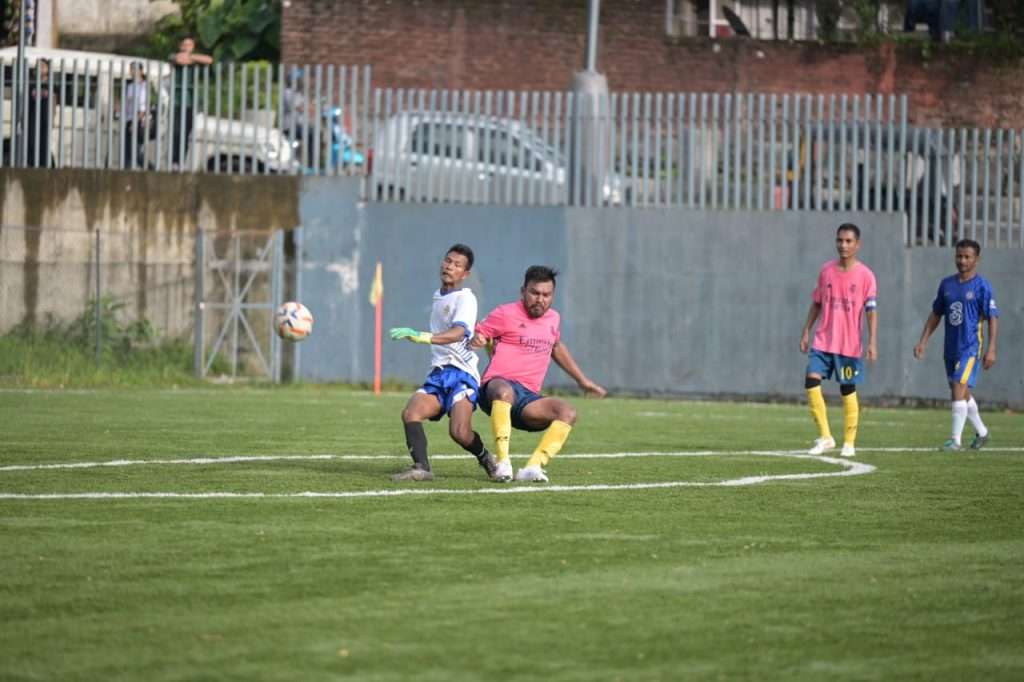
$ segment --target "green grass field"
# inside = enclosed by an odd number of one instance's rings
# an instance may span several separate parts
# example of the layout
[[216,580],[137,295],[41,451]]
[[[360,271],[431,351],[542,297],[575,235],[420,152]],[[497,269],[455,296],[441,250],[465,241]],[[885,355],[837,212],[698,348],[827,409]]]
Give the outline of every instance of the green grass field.
[[[399,413],[407,396],[308,386],[289,388],[210,388],[0,392],[0,680],[653,680],[822,679],[1024,680],[1024,419],[1005,412],[984,413],[993,434],[989,450],[951,454],[936,451],[949,432],[948,410],[863,409],[857,465],[796,456],[816,435],[802,406],[617,399],[576,401],[581,417],[564,452],[548,468],[551,484],[528,487],[488,483],[471,457],[457,453],[442,424],[428,427],[437,481],[423,484],[393,484],[388,475],[407,465]],[[518,466],[539,436],[515,432],[511,445]],[[489,441],[489,423],[478,413],[476,427]],[[834,430],[841,431],[841,409],[830,406]]]

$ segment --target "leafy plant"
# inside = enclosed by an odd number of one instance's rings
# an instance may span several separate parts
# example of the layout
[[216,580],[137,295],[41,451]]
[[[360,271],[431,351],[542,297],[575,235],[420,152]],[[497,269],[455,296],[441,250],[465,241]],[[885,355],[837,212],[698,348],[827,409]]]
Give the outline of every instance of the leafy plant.
[[179,41],[187,35],[195,38],[198,51],[211,54],[215,61],[222,62],[261,60],[277,61],[280,55],[281,0],[175,0],[182,11],[167,16],[159,21],[150,37],[147,55],[153,58],[164,58],[176,51]]

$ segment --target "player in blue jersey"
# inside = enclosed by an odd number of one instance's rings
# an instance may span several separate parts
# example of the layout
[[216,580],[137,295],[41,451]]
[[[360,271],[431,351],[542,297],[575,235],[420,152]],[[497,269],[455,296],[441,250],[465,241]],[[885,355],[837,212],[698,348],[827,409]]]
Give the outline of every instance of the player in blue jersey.
[[[971,449],[981,449],[989,440],[989,431],[980,417],[978,406],[972,394],[979,372],[979,365],[987,370],[994,366],[997,357],[998,309],[991,284],[976,272],[981,248],[975,240],[963,239],[956,244],[955,261],[958,273],[942,279],[920,339],[914,348],[914,358],[921,359],[924,355],[926,344],[942,318],[945,317],[945,334],[944,357],[952,398],[952,436],[943,446],[944,451],[962,450],[961,437],[966,421],[970,420],[976,431],[976,435],[971,444]],[[984,350],[983,321],[988,325],[988,348]]]
[[435,421],[447,414],[449,418],[449,431],[453,440],[473,455],[492,479],[497,475],[496,462],[472,427],[472,417],[479,395],[478,357],[470,347],[479,307],[471,289],[462,286],[470,274],[474,260],[473,249],[463,244],[455,244],[447,251],[440,268],[440,288],[434,293],[429,332],[403,327],[390,329],[391,340],[408,340],[414,343],[430,345],[432,369],[424,383],[410,398],[402,413],[407,445],[413,461],[412,468],[395,475],[393,479],[399,481],[425,481],[433,479],[427,451],[427,441],[422,422],[427,419]]

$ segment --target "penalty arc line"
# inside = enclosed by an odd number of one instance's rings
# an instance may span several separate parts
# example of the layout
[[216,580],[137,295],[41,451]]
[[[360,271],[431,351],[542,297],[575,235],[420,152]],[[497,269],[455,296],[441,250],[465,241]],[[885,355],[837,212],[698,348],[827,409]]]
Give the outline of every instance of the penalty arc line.
[[[216,465],[255,462],[296,461],[324,461],[405,460],[409,456],[405,454],[314,454],[308,455],[283,454],[279,455],[248,455],[202,456],[164,460],[154,459],[120,459],[101,461],[40,464],[16,464],[0,466],[0,472],[97,468],[102,467],[115,467],[169,465]],[[824,459],[821,457],[807,454],[805,450],[747,450],[735,451],[706,450],[702,451],[651,451],[608,453],[565,453],[558,456],[558,460],[579,459],[611,459],[665,457],[739,456],[769,456],[810,459]],[[921,453],[944,454],[934,448],[903,447],[899,448],[859,448],[859,453]],[[431,460],[457,460],[470,458],[468,454],[431,454]],[[1024,447],[986,447],[984,452],[1024,453]],[[525,455],[510,455],[514,459],[524,459],[529,456]],[[846,463],[852,460],[834,460]]]
[[[408,488],[404,489],[327,492],[306,491],[297,493],[223,492],[193,493],[167,492],[55,493],[24,494],[18,493],[0,493],[0,499],[15,500],[58,500],[185,499],[269,499],[292,498],[330,498],[339,499],[411,496],[512,494],[667,489],[689,487],[732,487],[747,486],[779,480],[796,480],[863,475],[875,471],[877,467],[857,461],[775,451],[717,452],[638,453],[608,453],[601,455],[566,455],[575,459],[642,456],[716,456],[741,454],[786,457],[814,460],[843,467],[842,471],[752,476],[708,482],[692,481],[672,481],[624,484],[595,484],[571,486],[562,485],[497,487],[473,489]],[[97,466],[125,466],[137,464],[197,464],[230,463],[267,460],[326,459],[342,458],[383,459],[382,456],[298,455],[290,456],[203,458],[192,460],[117,460],[101,463],[76,463]],[[12,470],[12,467],[2,467],[0,471]],[[70,463],[63,468],[73,468],[74,463]],[[50,468],[58,465],[37,465]]]

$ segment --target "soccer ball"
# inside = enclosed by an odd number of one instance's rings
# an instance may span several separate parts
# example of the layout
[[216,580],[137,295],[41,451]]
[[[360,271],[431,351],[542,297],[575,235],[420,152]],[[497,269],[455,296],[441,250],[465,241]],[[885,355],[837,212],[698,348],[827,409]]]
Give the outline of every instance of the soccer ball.
[[285,340],[295,342],[301,341],[308,337],[312,330],[314,321],[312,314],[302,303],[291,301],[283,303],[279,306],[275,315],[275,328],[279,336]]

